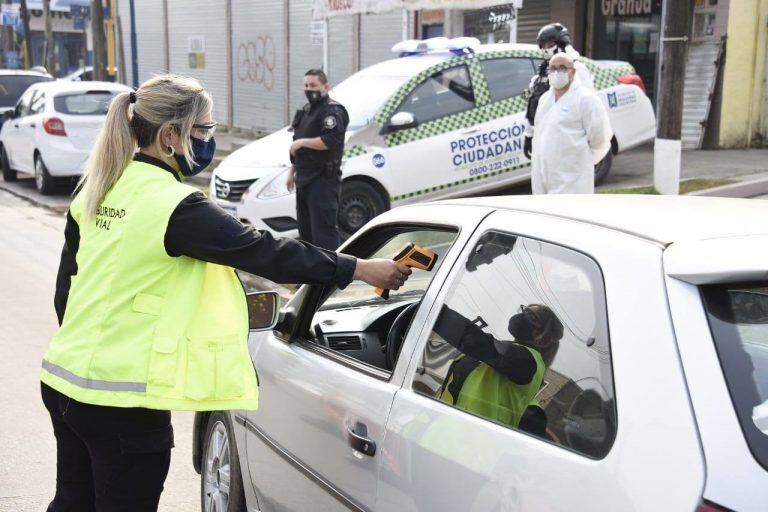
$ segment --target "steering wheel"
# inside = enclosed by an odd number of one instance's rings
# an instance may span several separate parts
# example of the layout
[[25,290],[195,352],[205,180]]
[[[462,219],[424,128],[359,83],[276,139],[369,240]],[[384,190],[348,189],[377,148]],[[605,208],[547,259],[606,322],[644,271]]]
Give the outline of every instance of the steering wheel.
[[387,336],[386,343],[385,362],[388,369],[391,370],[394,368],[404,337],[411,320],[421,301],[417,301],[405,307],[398,315],[391,326]]

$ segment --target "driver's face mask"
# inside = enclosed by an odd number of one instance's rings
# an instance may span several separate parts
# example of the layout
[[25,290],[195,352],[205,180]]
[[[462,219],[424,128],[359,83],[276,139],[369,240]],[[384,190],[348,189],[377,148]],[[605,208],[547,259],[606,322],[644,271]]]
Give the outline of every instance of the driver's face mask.
[[[532,342],[534,337],[535,327],[525,310],[523,310],[510,318],[508,326],[508,330],[517,342]],[[525,308],[525,306],[521,306],[521,308]]]

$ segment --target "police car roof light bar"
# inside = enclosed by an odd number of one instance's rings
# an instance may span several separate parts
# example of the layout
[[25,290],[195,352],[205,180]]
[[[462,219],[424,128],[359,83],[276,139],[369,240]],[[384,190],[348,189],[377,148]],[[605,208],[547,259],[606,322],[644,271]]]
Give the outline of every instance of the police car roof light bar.
[[392,48],[392,52],[400,54],[400,56],[408,56],[433,52],[449,52],[461,55],[465,53],[473,53],[475,48],[481,44],[477,38],[469,37],[461,37],[450,39],[443,37],[437,37],[424,40],[405,40],[395,44]]

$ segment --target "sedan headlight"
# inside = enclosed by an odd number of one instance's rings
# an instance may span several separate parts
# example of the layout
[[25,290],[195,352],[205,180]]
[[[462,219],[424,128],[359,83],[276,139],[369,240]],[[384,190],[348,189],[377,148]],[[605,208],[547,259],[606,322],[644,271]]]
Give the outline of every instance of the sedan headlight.
[[290,167],[287,168],[272,178],[269,182],[257,195],[257,199],[271,199],[288,195],[291,193],[287,188],[286,181]]

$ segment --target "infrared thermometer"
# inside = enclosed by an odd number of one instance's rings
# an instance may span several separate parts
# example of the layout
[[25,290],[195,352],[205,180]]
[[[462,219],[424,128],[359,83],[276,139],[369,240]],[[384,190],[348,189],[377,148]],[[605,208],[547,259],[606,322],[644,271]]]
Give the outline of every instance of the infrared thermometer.
[[[393,259],[397,262],[406,266],[427,271],[431,271],[434,267],[438,258],[437,254],[416,244],[411,242],[401,249]],[[389,298],[389,289],[376,288],[374,292],[385,300]]]

